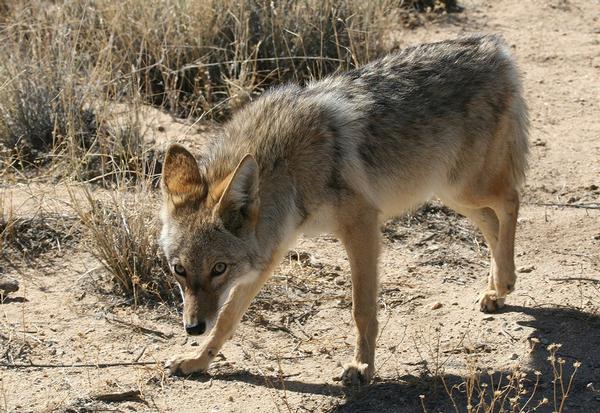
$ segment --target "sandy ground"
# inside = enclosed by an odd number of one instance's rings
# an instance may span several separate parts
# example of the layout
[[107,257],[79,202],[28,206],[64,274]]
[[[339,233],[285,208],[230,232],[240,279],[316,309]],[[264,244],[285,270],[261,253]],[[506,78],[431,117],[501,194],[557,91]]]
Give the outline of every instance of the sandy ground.
[[[51,367],[19,368],[0,367],[0,411],[166,411],[241,412],[309,411],[328,412],[408,412],[429,411],[454,412],[453,404],[443,385],[458,385],[475,365],[483,370],[482,382],[490,383],[489,370],[495,384],[518,364],[529,376],[523,381],[526,391],[533,391],[536,370],[542,373],[531,407],[545,396],[550,402],[536,411],[552,412],[554,388],[546,347],[553,342],[563,344],[557,354],[564,359],[564,378],[567,383],[575,361],[581,361],[564,412],[600,412],[600,210],[580,207],[600,202],[600,7],[597,0],[462,1],[465,12],[444,22],[399,33],[402,45],[453,37],[458,34],[477,31],[502,33],[512,47],[522,70],[532,121],[531,169],[524,195],[517,236],[517,262],[519,280],[505,310],[493,315],[479,313],[475,300],[486,284],[488,249],[469,222],[437,204],[385,225],[381,263],[380,336],[378,341],[376,381],[367,388],[347,390],[335,379],[353,352],[349,267],[340,243],[328,236],[302,240],[254,303],[232,341],[226,344],[209,374],[185,378],[169,377],[160,365],[172,355],[197,349],[200,340],[185,337],[176,307],[164,305],[134,309],[122,299],[104,293],[100,265],[80,247],[68,213],[53,215],[58,231],[43,254],[25,259],[15,255],[0,261],[0,274],[21,280],[21,290],[0,303],[0,362],[55,365]],[[6,186],[1,190],[15,211],[67,211],[65,189],[38,184],[31,186]],[[113,402],[94,400],[94,396],[136,390],[141,396]],[[165,132],[188,130],[165,115],[152,121]],[[55,367],[59,364],[148,362],[144,365],[101,367]],[[465,411],[464,385],[453,392],[459,411]]]

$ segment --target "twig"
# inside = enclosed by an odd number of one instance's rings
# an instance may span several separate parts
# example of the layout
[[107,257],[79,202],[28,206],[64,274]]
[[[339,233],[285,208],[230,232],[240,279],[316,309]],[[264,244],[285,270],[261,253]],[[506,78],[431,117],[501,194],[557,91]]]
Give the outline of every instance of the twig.
[[117,318],[113,316],[111,317],[105,316],[105,318],[108,322],[112,322],[120,324],[131,328],[135,330],[138,330],[143,333],[157,336],[164,339],[170,339],[172,336],[172,334],[162,332],[162,331],[152,329],[145,327],[123,320]]
[[581,203],[575,204],[557,203],[526,203],[529,205],[539,206],[558,207],[576,208],[585,209],[596,209],[600,210],[600,204],[596,203]]
[[109,393],[93,395],[90,397],[96,401],[107,402],[135,401],[144,401],[139,390],[132,390],[130,391],[126,391],[118,393]]
[[137,356],[135,357],[134,361],[137,362],[139,361],[144,354],[147,348],[147,346],[144,346]]
[[96,363],[81,363],[65,364],[61,363],[55,364],[49,364],[43,363],[39,364],[33,363],[28,364],[26,363],[0,363],[0,367],[13,368],[92,368],[104,368],[122,366],[151,365],[155,365],[158,363],[154,361],[146,361],[144,362],[118,362]]
[[554,281],[562,282],[573,281],[582,281],[586,282],[600,283],[600,279],[596,279],[585,277],[568,277],[564,278],[548,278],[549,280]]
[[516,338],[512,335],[506,330],[504,324],[501,328],[501,333],[511,340],[512,341],[516,341]]

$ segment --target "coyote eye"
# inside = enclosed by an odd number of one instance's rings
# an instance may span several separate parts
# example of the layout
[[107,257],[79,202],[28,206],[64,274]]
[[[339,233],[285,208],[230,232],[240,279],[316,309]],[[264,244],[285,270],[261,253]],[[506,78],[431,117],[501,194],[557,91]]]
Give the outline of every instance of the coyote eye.
[[211,272],[211,276],[215,277],[221,275],[226,271],[227,267],[227,266],[225,263],[219,262],[217,263],[216,263]]
[[173,271],[177,274],[185,278],[186,272],[184,268],[181,264],[175,264],[173,267]]

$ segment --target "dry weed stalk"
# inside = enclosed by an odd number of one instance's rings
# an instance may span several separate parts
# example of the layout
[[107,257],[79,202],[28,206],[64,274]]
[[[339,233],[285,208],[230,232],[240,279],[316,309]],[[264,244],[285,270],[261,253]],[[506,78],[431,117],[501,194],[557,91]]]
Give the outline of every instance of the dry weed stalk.
[[[514,365],[508,374],[496,374],[491,368],[484,372],[478,367],[476,358],[468,358],[467,363],[468,372],[461,383],[450,386],[444,376],[440,376],[442,383],[456,413],[462,412],[460,406],[465,406],[465,413],[529,413],[539,411],[543,406],[546,410],[550,405],[550,400],[540,393],[540,383],[542,376],[541,371],[534,371],[535,381],[530,380],[530,375],[522,370],[521,366]],[[566,403],[573,386],[573,380],[581,364],[580,362],[574,362],[572,371],[567,381],[564,368],[565,360],[557,356],[557,350],[562,346],[559,344],[551,344],[547,348],[549,352],[548,360],[552,370],[553,396],[553,413],[564,413]],[[427,412],[424,401],[425,396],[421,396],[421,403],[423,412]]]

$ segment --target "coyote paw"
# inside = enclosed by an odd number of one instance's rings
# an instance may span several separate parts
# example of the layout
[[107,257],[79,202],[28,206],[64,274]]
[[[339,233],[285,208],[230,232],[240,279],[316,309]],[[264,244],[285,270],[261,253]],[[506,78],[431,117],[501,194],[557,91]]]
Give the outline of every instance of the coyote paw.
[[341,376],[341,380],[344,385],[354,387],[367,384],[371,381],[373,370],[368,364],[364,363],[351,363],[344,365],[344,370]]
[[505,297],[500,297],[495,290],[490,290],[483,293],[479,301],[480,305],[480,310],[483,312],[494,312],[501,308],[505,306]]
[[178,356],[169,360],[165,365],[166,368],[168,368],[171,374],[180,376],[184,375],[188,375],[194,373],[205,372],[208,368],[210,362],[207,358],[202,356],[198,357],[190,356]]

